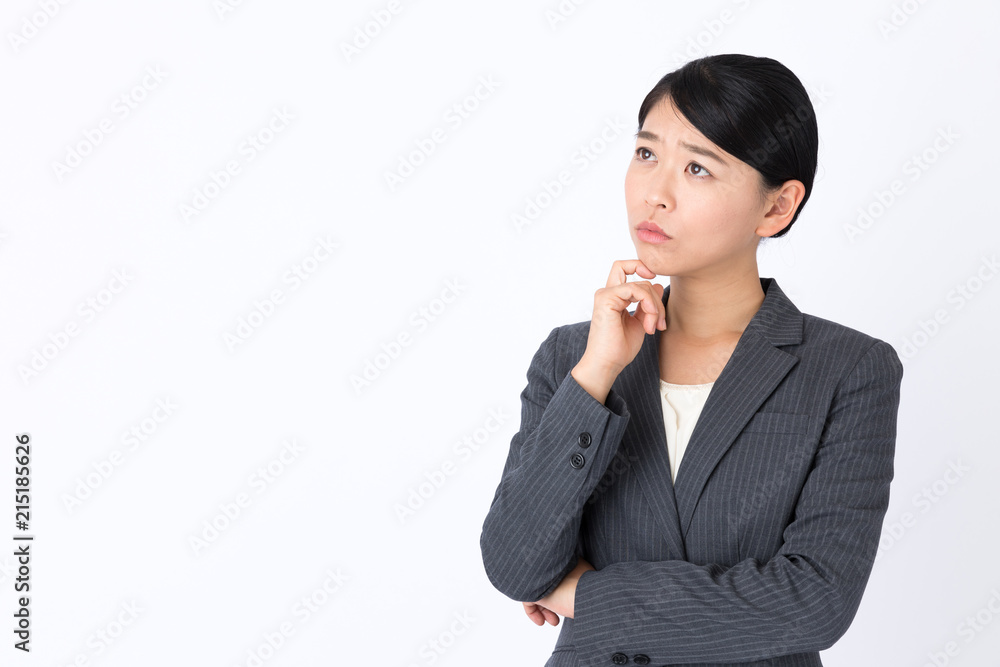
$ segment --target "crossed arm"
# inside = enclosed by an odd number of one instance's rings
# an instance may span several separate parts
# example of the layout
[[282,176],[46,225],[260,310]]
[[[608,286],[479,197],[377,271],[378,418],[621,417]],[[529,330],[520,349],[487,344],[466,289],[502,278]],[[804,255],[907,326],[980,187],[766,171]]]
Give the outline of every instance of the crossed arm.
[[[522,431],[516,437],[481,540],[488,575],[498,590],[524,603],[526,614],[537,624],[558,624],[558,615],[573,618],[577,652],[600,654],[629,649],[644,652],[656,663],[749,661],[827,649],[846,631],[854,617],[871,570],[892,479],[896,423],[902,367],[890,345],[880,341],[872,345],[838,385],[812,467],[778,553],[764,563],[750,558],[728,567],[677,560],[621,562],[596,570],[576,553],[581,509],[620,439],[628,408],[612,391],[605,405],[589,404],[569,374],[555,391],[546,343],[533,361],[523,399]],[[587,451],[598,467],[585,476],[564,466],[569,449],[560,443],[571,442],[582,423],[601,435]]]

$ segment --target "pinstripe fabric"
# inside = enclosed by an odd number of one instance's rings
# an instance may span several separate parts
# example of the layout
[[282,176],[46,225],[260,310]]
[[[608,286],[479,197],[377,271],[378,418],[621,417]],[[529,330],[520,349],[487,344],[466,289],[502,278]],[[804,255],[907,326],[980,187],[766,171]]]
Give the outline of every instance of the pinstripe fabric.
[[552,592],[581,556],[598,569],[582,574],[576,592],[574,618],[565,618],[548,667],[602,667],[617,664],[815,667],[822,664],[818,652],[833,645],[851,625],[871,571],[892,477],[902,366],[891,345],[851,328],[798,311],[772,278],[760,278],[765,297],[711,390],[672,485],[659,392],[659,331],[647,337],[636,359],[620,373],[603,405],[590,396],[569,373],[585,351],[590,321],[554,328],[530,361],[522,401],[521,428],[512,440],[501,479],[483,525],[480,544],[487,577],[498,590],[516,601],[535,601]]

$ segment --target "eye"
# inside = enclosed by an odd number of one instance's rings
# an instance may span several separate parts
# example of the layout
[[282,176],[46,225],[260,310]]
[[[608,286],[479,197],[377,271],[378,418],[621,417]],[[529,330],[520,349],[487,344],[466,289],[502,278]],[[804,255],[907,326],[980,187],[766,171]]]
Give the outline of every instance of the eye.
[[693,162],[688,164],[689,166],[699,170],[699,173],[691,174],[698,178],[706,178],[711,175],[705,168],[700,165]]
[[652,157],[652,152],[648,148],[642,147],[638,147],[635,152],[636,158],[640,161],[644,162],[648,160],[642,156],[647,153]]
[[[643,147],[638,147],[635,151],[635,159],[640,162],[651,162],[655,161],[655,156],[650,149]],[[692,162],[687,166],[697,170],[691,175],[700,180],[706,179],[712,176],[710,172],[698,163]]]

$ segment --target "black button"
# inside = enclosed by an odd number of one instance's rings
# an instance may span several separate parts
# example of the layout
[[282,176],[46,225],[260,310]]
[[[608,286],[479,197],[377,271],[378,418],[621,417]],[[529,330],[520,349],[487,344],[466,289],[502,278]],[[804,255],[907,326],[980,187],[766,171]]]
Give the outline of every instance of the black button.
[[578,443],[580,447],[586,448],[590,445],[592,440],[589,432],[584,432],[579,435]]
[[635,664],[640,665],[647,665],[651,662],[648,656],[644,654],[636,654],[633,658]]
[[585,463],[585,457],[581,454],[577,452],[571,455],[570,461],[572,466],[578,469],[583,467]]
[[612,656],[612,663],[616,665],[623,665],[628,662],[628,658],[626,654],[622,653],[614,653]]

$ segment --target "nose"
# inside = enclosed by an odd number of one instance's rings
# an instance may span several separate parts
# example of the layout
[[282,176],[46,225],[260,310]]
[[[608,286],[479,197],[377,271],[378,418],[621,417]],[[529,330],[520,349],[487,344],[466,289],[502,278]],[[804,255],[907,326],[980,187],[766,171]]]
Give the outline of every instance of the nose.
[[656,208],[664,208],[672,211],[676,205],[674,194],[674,186],[664,174],[655,174],[650,176],[645,186],[645,202],[648,206]]

